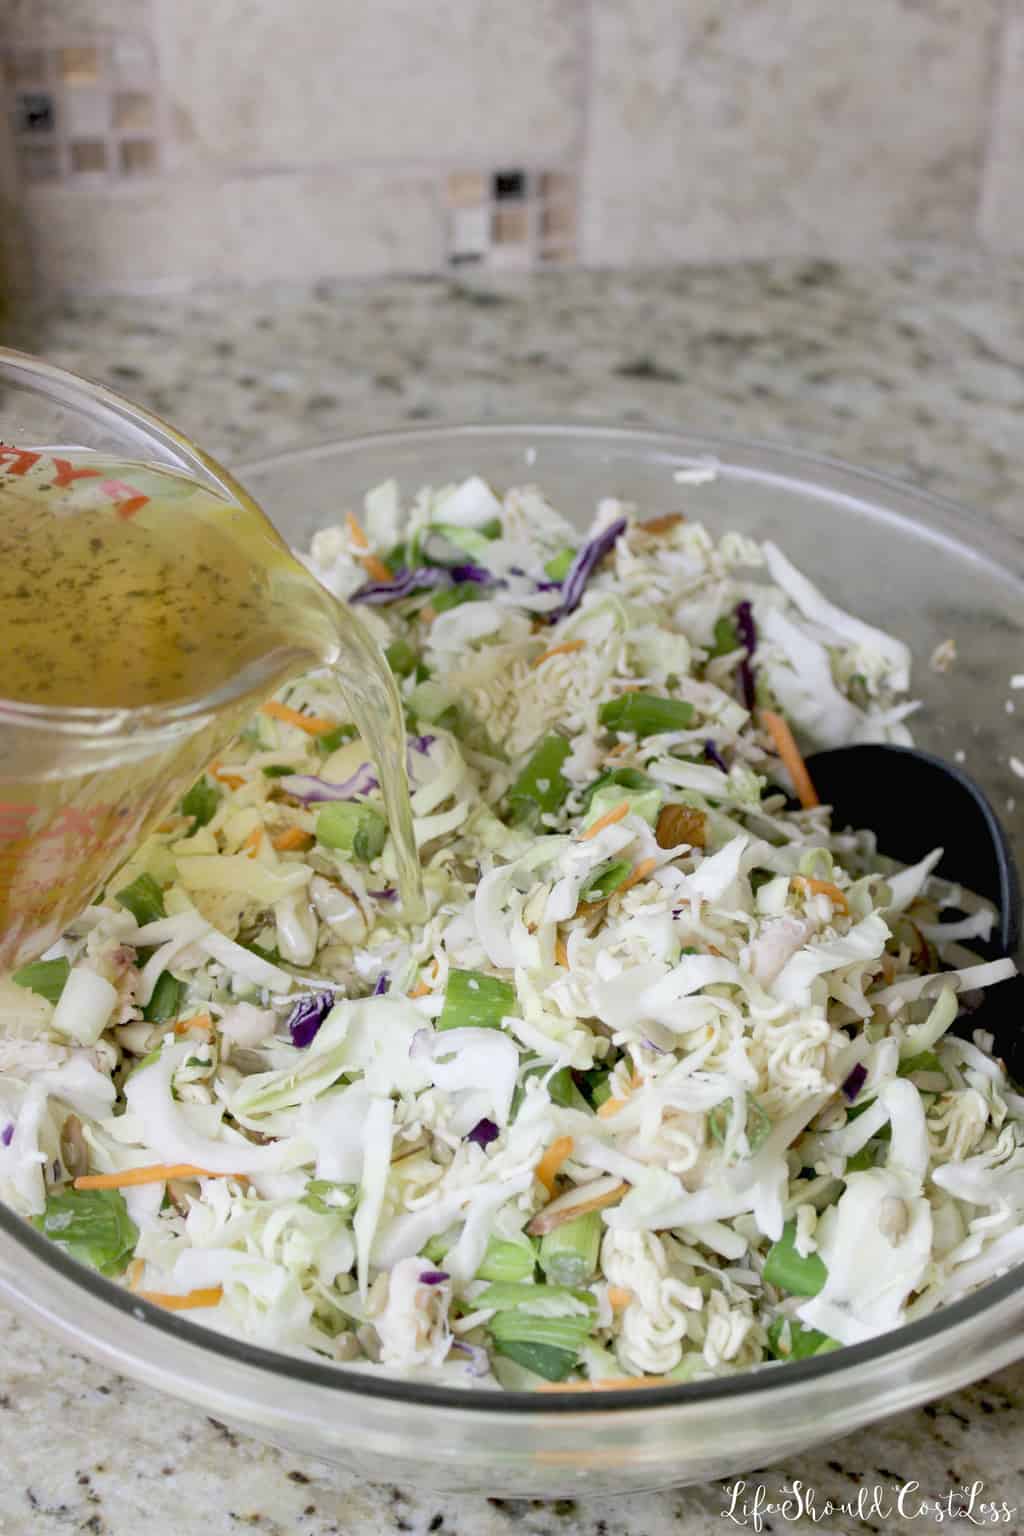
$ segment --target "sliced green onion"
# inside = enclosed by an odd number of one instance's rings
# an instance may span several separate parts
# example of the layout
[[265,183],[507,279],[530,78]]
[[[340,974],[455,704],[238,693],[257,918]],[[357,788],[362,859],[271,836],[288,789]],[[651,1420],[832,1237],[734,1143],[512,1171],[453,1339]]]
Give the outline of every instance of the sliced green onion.
[[351,802],[334,802],[322,807],[318,813],[315,830],[317,840],[323,845],[350,855],[360,862],[367,863],[379,855],[386,841],[388,829],[386,818],[369,805]]
[[538,1261],[548,1280],[556,1285],[574,1287],[586,1285],[596,1273],[603,1225],[599,1212],[593,1211],[582,1214],[543,1236],[538,1255]]
[[729,654],[741,648],[742,642],[734,620],[729,617],[720,617],[714,625],[714,641],[709,653],[711,658]]
[[598,901],[610,896],[630,873],[632,866],[629,860],[609,859],[597,866],[580,888],[578,897],[583,901]]
[[435,1027],[439,1030],[467,1027],[486,1028],[499,1028],[503,1017],[516,1012],[516,991],[512,984],[478,971],[450,968],[444,1005]]
[[544,567],[544,572],[551,580],[562,581],[567,575],[576,557],[576,550],[570,547],[564,547],[547,561]]
[[585,829],[622,803],[626,803],[631,814],[639,815],[653,827],[657,821],[664,797],[662,786],[654,786],[648,789],[623,789],[614,784],[608,784],[597,789],[590,799],[588,809],[581,826]]
[[215,814],[221,798],[221,791],[204,775],[195,782],[179,803],[180,814],[194,818],[194,831],[207,825]]
[[608,786],[617,786],[626,790],[640,793],[659,789],[657,782],[649,776],[639,770],[628,768],[620,768],[602,774],[585,789],[582,796],[582,809],[585,813],[590,811],[594,796]]
[[[755,1098],[749,1097],[747,1103],[747,1113],[745,1129],[751,1154],[757,1151],[769,1134],[772,1128],[771,1118]],[[708,1127],[713,1140],[720,1144],[724,1142],[732,1112],[732,1099],[730,1098],[715,1106],[708,1114]]]
[[286,764],[271,764],[263,767],[261,771],[264,776],[271,779],[279,778],[293,774],[297,771],[294,766]]
[[63,1247],[74,1257],[110,1277],[118,1275],[124,1270],[135,1249],[139,1234],[129,1215],[124,1196],[118,1190],[68,1190],[49,1194],[43,1214],[32,1218],[32,1224],[46,1236]]
[[686,729],[691,725],[694,715],[693,706],[688,702],[640,692],[631,692],[602,704],[599,710],[599,722],[612,730],[643,736]]
[[420,1251],[422,1256],[434,1264],[439,1264],[444,1258],[450,1248],[457,1239],[457,1231],[453,1229],[441,1234],[436,1234],[425,1243]]
[[418,660],[417,653],[406,640],[399,638],[392,642],[385,651],[386,658],[393,674],[398,677],[403,677],[410,674],[415,670]]
[[534,1341],[516,1340],[496,1336],[492,1333],[493,1344],[495,1352],[545,1380],[553,1382],[565,1380],[578,1364],[578,1346],[570,1350]]
[[433,592],[430,598],[430,606],[436,614],[466,603],[481,600],[484,594],[479,584],[474,582],[456,583],[448,588]]
[[47,961],[32,962],[12,974],[11,980],[19,986],[30,990],[43,997],[55,1006],[59,1001],[70,972],[70,963],[66,957]]
[[763,1278],[765,1282],[791,1294],[810,1297],[818,1294],[824,1286],[828,1277],[827,1267],[817,1253],[811,1253],[805,1256],[799,1254],[795,1248],[796,1228],[794,1221],[785,1225],[782,1236],[769,1250],[763,1270]]
[[523,1308],[528,1315],[535,1317],[539,1315],[534,1309],[540,1307],[547,1315],[561,1307],[565,1313],[556,1320],[583,1323],[585,1332],[589,1332],[596,1312],[596,1300],[590,1291],[552,1284],[542,1285],[526,1283],[496,1283],[491,1284],[474,1301],[474,1306],[500,1312]]
[[318,735],[315,739],[318,750],[325,756],[330,755],[348,741],[353,740],[357,734],[355,726],[349,723],[343,723],[326,732]]
[[185,985],[168,971],[162,971],[155,985],[149,1001],[143,1009],[143,1017],[149,1022],[164,1023],[177,1018]]
[[116,893],[116,900],[132,913],[140,927],[144,926],[166,916],[161,889],[151,875],[143,873],[122,890]]
[[429,531],[439,535],[474,559],[482,562],[486,561],[487,545],[501,535],[502,527],[500,519],[494,518],[477,528],[469,528],[445,523],[433,524]]
[[514,822],[537,825],[542,814],[556,812],[563,803],[570,790],[570,784],[563,776],[561,770],[571,751],[571,744],[565,737],[551,733],[539,744],[511,787],[508,794],[509,815]]
[[[527,1281],[533,1274],[536,1262],[536,1253],[533,1245],[527,1237],[520,1242],[492,1237],[488,1241],[487,1248],[475,1279],[506,1284]],[[425,1248],[423,1253],[437,1263],[447,1251],[448,1244],[437,1258]]]
[[[561,1380],[576,1366],[581,1347],[591,1332],[592,1321],[591,1317],[545,1317],[512,1309],[498,1312],[488,1326],[495,1350],[549,1380]],[[487,1305],[478,1299],[477,1305]]]
[[924,1050],[899,1062],[898,1076],[905,1077],[920,1072],[936,1073],[945,1075],[941,1060],[933,1050]]
[[355,1205],[356,1184],[342,1183],[321,1179],[312,1179],[307,1182],[305,1193],[298,1203],[320,1215],[352,1215]]
[[806,1327],[798,1319],[778,1318],[768,1327],[767,1333],[770,1352],[777,1359],[787,1361],[804,1359],[829,1352],[840,1347],[837,1341],[818,1330]]

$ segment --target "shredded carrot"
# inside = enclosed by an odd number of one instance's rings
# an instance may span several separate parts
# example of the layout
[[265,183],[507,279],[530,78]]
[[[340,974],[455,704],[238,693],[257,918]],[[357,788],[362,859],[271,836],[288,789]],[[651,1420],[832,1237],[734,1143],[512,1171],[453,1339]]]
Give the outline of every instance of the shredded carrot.
[[311,847],[314,841],[312,835],[297,826],[293,826],[275,836],[272,840],[273,847],[278,851],[304,851]]
[[848,912],[849,908],[845,893],[834,883],[810,877],[797,875],[792,877],[793,882],[811,893],[826,895],[842,912]]
[[[359,561],[373,580],[384,582],[391,581],[393,573],[390,568],[373,553],[365,553],[358,556]],[[364,531],[352,512],[348,511],[345,518],[346,527],[352,542],[359,551],[369,551],[369,542]]]
[[201,1013],[179,1021],[174,1025],[174,1033],[179,1036],[194,1030],[200,1030],[207,1033],[212,1030],[212,1020],[210,1014]]
[[609,1118],[619,1113],[626,1106],[628,1099],[610,1097],[599,1106],[596,1112],[597,1116],[601,1118]]
[[145,1270],[145,1262],[141,1259],[135,1259],[128,1265],[127,1275],[129,1287],[133,1292],[138,1291],[141,1280]]
[[369,542],[364,530],[355,515],[350,510],[345,513],[345,521],[346,529],[352,542],[359,550],[364,551],[369,548]]
[[801,804],[806,810],[818,806],[820,801],[803,758],[797,746],[788,722],[782,716],[772,711],[762,709],[760,719],[771,736],[778,753],[791,778]]
[[234,789],[242,787],[245,782],[244,777],[223,770],[220,761],[209,764],[208,772],[210,776],[227,787]]
[[621,756],[632,749],[632,744],[628,742],[620,742],[610,749],[606,755],[607,758],[613,758]]
[[112,1189],[137,1186],[177,1179],[239,1177],[235,1175],[212,1172],[189,1164],[158,1164],[123,1170],[118,1172],[80,1176],[74,1180],[74,1188],[79,1189]]
[[657,860],[651,857],[639,862],[615,890],[614,894],[622,894],[647,878],[657,866]]
[[536,1165],[534,1172],[536,1179],[544,1185],[550,1197],[554,1192],[556,1175],[567,1159],[571,1156],[574,1145],[573,1137],[564,1136],[558,1138],[549,1146]]
[[213,1307],[218,1305],[223,1297],[223,1289],[220,1285],[215,1287],[202,1288],[183,1294],[143,1291],[136,1292],[140,1298],[168,1310],[179,1311]]
[[534,1390],[544,1393],[557,1393],[566,1392],[579,1393],[622,1390],[663,1386],[667,1384],[662,1378],[651,1376],[616,1377],[584,1382],[544,1382]]
[[283,704],[276,700],[270,700],[261,706],[261,712],[270,717],[295,726],[311,735],[320,735],[335,729],[336,722],[320,717],[304,714]]
[[427,995],[431,989],[429,983],[422,977],[408,995],[411,999],[415,999]]
[[391,582],[393,575],[390,567],[376,555],[371,553],[359,557],[359,562],[373,581],[384,583]]
[[584,648],[584,641],[579,639],[562,642],[545,651],[532,663],[535,668],[539,667],[548,660],[558,655],[578,652]]
[[569,968],[569,959],[565,940],[560,935],[555,942],[555,959],[557,964],[565,968]]
[[255,858],[262,840],[263,834],[263,828],[256,825],[244,840],[241,846],[242,851],[247,851],[250,858]]
[[630,805],[629,801],[623,801],[600,817],[581,834],[581,840],[588,840],[592,839],[608,826],[615,824],[621,820],[629,813]]
[[609,1285],[606,1293],[610,1306],[616,1310],[623,1309],[629,1305],[633,1298],[633,1292],[627,1288],[616,1285]]

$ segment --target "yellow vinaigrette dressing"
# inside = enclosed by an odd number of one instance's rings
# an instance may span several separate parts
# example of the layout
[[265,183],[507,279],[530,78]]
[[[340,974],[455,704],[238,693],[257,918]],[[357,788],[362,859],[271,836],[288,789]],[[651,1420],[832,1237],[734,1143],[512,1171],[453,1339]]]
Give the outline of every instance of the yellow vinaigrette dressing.
[[421,892],[405,774],[404,725],[394,682],[377,646],[349,609],[326,592],[295,558],[253,501],[231,500],[176,471],[107,459],[78,450],[0,447],[0,971],[13,968],[45,950],[258,706],[289,678],[322,664],[333,668],[355,723],[375,760],[389,818],[406,909],[414,916]]

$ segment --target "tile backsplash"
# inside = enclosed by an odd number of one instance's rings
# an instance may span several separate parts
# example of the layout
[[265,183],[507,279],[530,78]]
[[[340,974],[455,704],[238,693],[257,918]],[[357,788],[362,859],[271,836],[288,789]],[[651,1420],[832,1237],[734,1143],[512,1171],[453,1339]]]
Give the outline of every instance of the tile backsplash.
[[454,269],[510,270],[576,262],[593,265],[728,261],[777,255],[866,256],[909,240],[936,239],[1024,250],[1024,0],[515,0],[301,0],[0,0],[0,261],[8,283],[83,291]]

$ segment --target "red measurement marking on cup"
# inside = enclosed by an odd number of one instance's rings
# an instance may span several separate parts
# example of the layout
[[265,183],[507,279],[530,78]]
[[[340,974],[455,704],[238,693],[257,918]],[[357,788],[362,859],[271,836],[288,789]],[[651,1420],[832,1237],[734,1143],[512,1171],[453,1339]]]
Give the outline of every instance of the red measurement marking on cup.
[[58,488],[65,488],[76,480],[86,478],[100,478],[101,470],[89,468],[77,468],[68,460],[56,456],[53,460],[56,471],[53,484]]
[[0,446],[0,466],[4,467],[10,474],[21,476],[25,475],[42,456],[38,453],[20,450],[12,446]]

